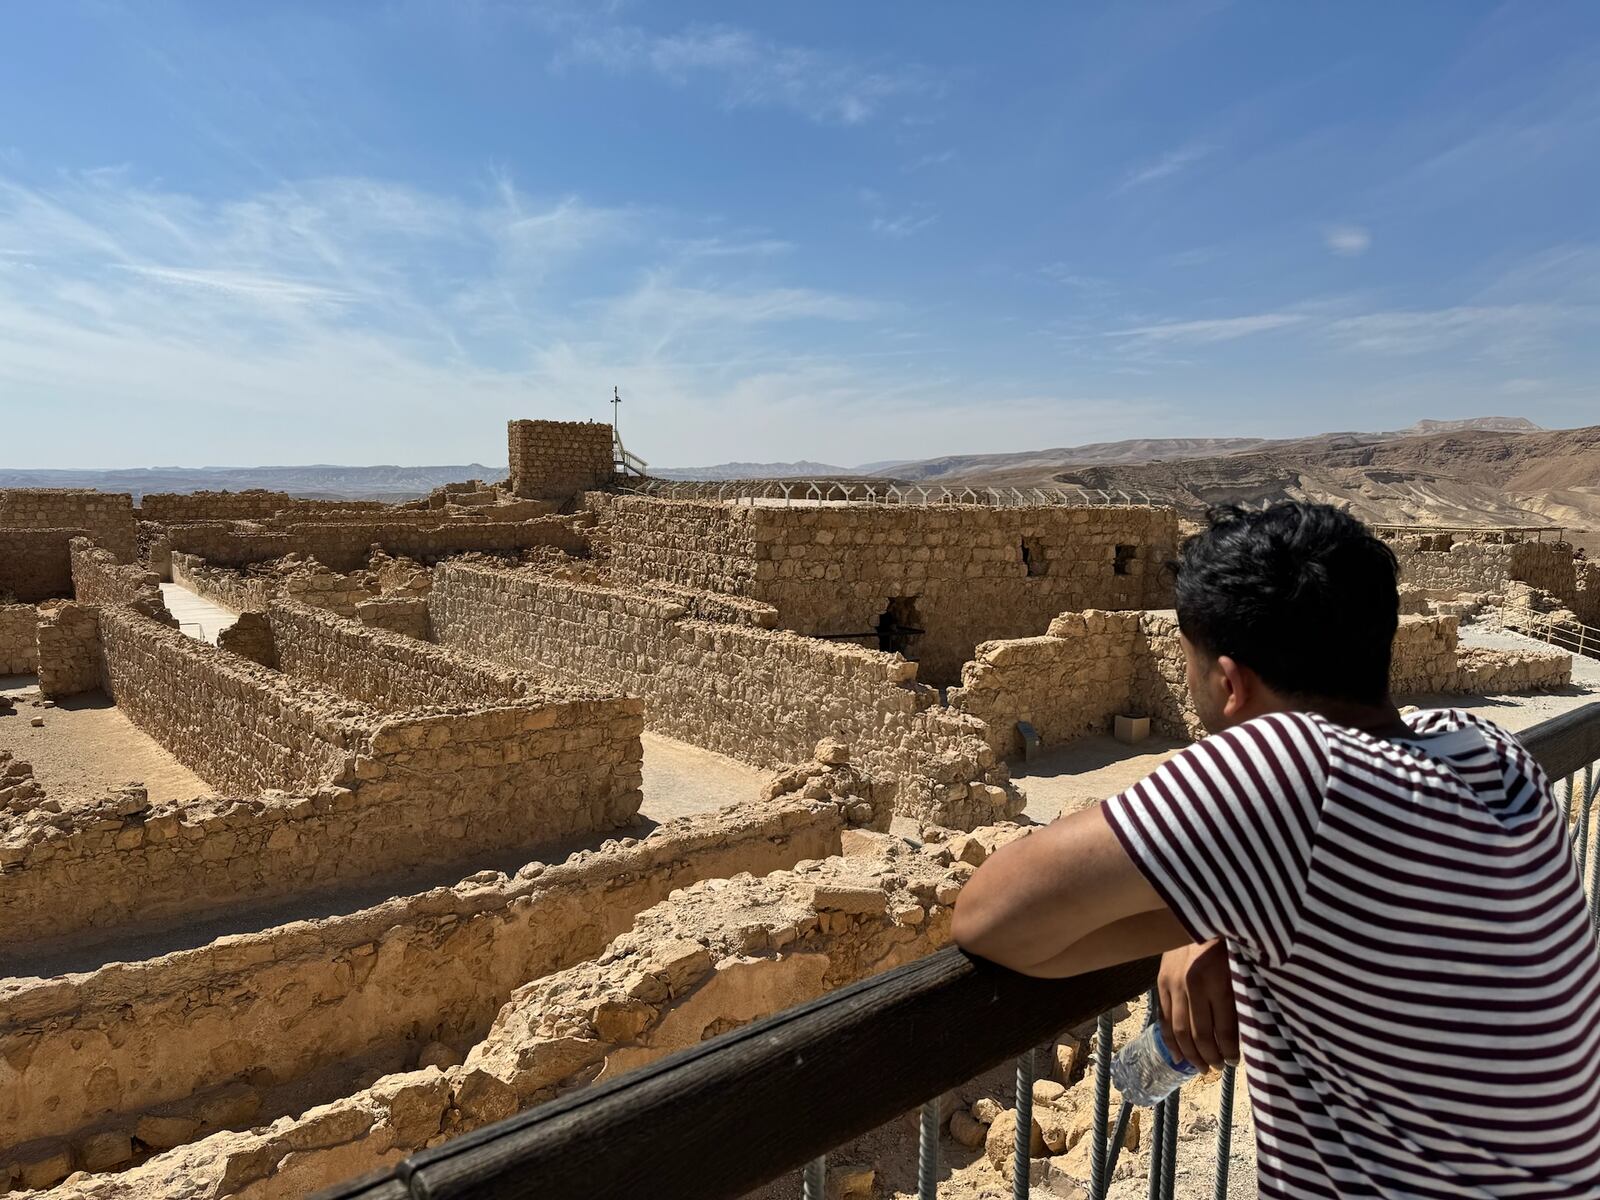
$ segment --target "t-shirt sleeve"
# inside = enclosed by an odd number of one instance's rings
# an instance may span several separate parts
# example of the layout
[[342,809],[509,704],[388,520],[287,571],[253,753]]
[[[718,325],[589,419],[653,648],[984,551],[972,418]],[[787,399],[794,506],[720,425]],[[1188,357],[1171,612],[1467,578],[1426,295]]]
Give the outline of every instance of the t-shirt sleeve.
[[1260,962],[1277,965],[1289,957],[1304,905],[1313,844],[1328,774],[1328,743],[1316,720],[1299,714],[1271,714],[1207,738],[1174,757],[1135,786],[1103,802],[1103,812],[1125,851],[1197,942],[1224,936]]

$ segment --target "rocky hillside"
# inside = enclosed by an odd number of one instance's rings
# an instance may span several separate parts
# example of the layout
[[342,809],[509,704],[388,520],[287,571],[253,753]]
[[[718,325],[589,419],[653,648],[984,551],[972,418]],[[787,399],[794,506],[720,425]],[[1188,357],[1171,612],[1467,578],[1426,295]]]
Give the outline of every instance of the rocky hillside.
[[1341,445],[1331,438],[1281,444],[1251,452],[1109,467],[1066,467],[1051,471],[1006,470],[969,476],[966,482],[1015,486],[1057,483],[1143,494],[1194,515],[1217,502],[1261,503],[1284,498],[1312,499],[1344,505],[1366,519],[1379,522],[1446,524],[1560,524],[1600,530],[1600,426],[1560,431],[1510,432],[1475,429]]

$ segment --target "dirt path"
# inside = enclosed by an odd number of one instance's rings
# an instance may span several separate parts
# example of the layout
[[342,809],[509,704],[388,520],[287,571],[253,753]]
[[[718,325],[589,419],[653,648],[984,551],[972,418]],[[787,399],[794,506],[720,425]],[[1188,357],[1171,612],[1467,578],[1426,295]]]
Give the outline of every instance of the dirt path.
[[[143,782],[153,801],[189,799],[214,794],[213,789],[135,725],[99,691],[69,698],[50,708],[43,707],[33,676],[0,677],[0,690],[16,698],[17,706],[10,714],[0,714],[0,747],[29,762],[47,797],[67,806],[104,795],[131,782]],[[34,717],[43,717],[43,727],[32,726]]]
[[752,801],[772,774],[725,756],[646,731],[643,735],[643,802],[640,815],[658,823],[677,817],[715,810],[734,803]]

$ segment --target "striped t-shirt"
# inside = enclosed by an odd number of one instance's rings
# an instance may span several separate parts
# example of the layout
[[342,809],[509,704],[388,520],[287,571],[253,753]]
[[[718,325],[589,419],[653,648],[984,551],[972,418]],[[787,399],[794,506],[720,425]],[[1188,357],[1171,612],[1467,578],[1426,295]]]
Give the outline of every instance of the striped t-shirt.
[[1262,1197],[1600,1197],[1600,959],[1565,827],[1542,770],[1506,732],[1459,709],[1412,714],[1413,738],[1381,740],[1303,712],[1265,715],[1198,743],[1104,806],[1108,821],[1131,858],[1196,940],[1227,939],[1257,1132],[1259,1190]]

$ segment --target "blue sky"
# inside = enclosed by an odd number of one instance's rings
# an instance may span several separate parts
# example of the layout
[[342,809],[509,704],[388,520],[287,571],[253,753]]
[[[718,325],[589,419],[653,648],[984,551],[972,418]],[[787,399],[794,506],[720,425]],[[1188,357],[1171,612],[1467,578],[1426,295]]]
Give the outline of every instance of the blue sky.
[[53,3],[7,6],[0,46],[0,466],[503,462],[507,417],[605,418],[612,385],[621,385],[629,447],[659,465],[806,458],[837,462],[1030,448],[1136,436],[1269,435],[1400,427],[1420,418],[1511,413],[1560,427],[1600,420],[1600,6],[1588,0],[1070,4],[312,3]]

